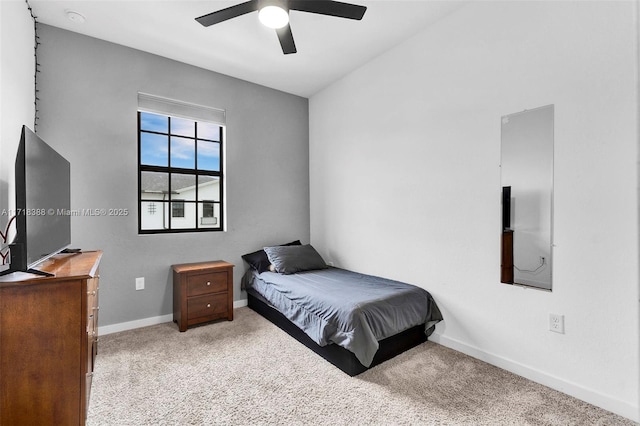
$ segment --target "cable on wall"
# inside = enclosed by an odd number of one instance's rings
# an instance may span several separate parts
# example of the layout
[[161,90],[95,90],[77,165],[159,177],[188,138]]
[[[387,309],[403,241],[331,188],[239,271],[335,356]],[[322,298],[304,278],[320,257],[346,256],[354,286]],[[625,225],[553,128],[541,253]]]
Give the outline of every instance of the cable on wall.
[[534,274],[541,270],[546,264],[546,260],[545,257],[541,257],[540,261],[540,265],[536,268],[532,270],[521,269],[519,268],[514,264],[514,268],[520,272],[529,273],[534,273]]
[[40,100],[38,96],[39,92],[38,85],[38,74],[40,71],[40,64],[38,60],[38,46],[40,45],[38,33],[38,21],[30,4],[28,0],[25,0],[26,5],[34,24],[34,92],[34,118],[33,131],[37,133],[37,128],[39,117],[38,101]]

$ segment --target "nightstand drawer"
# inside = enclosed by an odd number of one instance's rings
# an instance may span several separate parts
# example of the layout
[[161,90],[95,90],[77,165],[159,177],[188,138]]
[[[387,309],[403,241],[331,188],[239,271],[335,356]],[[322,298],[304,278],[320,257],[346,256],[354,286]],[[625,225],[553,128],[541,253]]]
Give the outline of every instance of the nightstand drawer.
[[228,290],[227,285],[227,272],[206,272],[208,273],[196,274],[190,274],[187,279],[187,296],[189,297],[212,293],[225,292]]
[[227,293],[218,293],[216,294],[200,296],[189,298],[187,302],[188,320],[204,317],[210,317],[214,316],[227,317]]

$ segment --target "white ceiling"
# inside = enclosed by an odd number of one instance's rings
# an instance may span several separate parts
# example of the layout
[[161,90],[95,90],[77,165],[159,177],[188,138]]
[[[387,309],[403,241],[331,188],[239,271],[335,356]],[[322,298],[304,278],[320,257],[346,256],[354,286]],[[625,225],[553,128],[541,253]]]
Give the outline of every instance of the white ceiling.
[[[196,22],[195,18],[244,1],[202,0],[28,0],[39,22],[141,50],[304,97],[309,97],[338,79],[450,13],[464,3],[458,1],[412,0],[342,0],[369,7],[362,21],[356,21],[295,11],[290,12],[290,22],[298,53],[289,55],[283,54],[274,30],[267,28],[260,24],[255,12],[206,28]],[[84,24],[67,19],[66,10],[76,11],[86,18]]]

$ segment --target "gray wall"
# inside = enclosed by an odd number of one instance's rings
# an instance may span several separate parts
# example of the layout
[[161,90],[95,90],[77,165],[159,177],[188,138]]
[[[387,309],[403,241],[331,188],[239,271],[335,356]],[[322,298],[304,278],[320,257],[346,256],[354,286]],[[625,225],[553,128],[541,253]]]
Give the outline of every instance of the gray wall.
[[[84,249],[103,249],[104,253],[101,269],[101,326],[166,315],[172,312],[171,264],[222,259],[235,263],[234,300],[247,298],[240,291],[240,279],[246,268],[240,256],[267,245],[282,243],[295,239],[309,241],[308,100],[157,56],[41,24],[39,135],[70,160],[72,167],[72,209],[125,208],[131,213],[126,217],[72,217],[72,246]],[[227,110],[226,180],[227,186],[227,232],[216,232],[139,236],[137,232],[137,95],[138,91]],[[146,290],[135,291],[135,277],[146,277]]]

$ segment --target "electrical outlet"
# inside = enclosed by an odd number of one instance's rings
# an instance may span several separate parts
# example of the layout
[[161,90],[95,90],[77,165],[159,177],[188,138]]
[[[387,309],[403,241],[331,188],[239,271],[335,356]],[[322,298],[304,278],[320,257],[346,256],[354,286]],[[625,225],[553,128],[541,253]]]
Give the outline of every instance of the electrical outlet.
[[144,290],[145,286],[144,279],[144,277],[138,277],[140,278],[136,278],[135,283],[136,290]]
[[555,332],[559,333],[564,334],[564,315],[553,314],[549,314],[549,330]]

